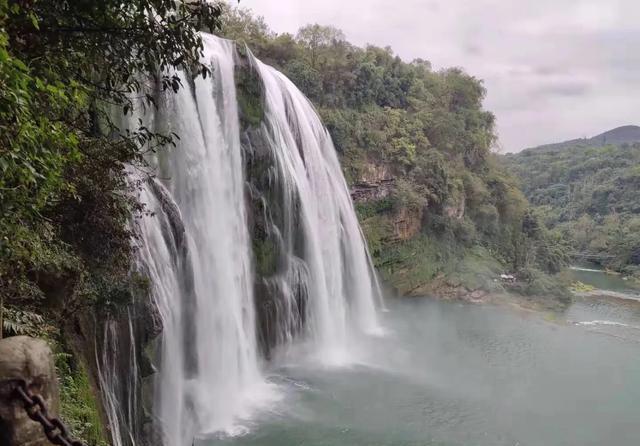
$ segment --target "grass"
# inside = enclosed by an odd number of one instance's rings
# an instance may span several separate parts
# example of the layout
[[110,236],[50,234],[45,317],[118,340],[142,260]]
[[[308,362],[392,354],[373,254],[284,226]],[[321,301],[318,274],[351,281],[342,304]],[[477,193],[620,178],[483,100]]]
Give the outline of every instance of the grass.
[[571,284],[569,288],[572,292],[589,292],[595,290],[595,287],[591,285],[578,281],[576,281]]

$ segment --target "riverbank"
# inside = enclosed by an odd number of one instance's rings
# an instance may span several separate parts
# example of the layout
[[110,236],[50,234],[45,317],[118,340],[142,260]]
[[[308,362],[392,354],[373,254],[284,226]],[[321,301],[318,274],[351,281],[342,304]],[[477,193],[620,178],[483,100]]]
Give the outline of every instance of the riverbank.
[[479,277],[475,277],[470,282],[468,274],[455,277],[455,273],[450,276],[442,274],[434,279],[405,293],[399,293],[396,289],[396,294],[408,298],[415,298],[427,296],[442,301],[464,302],[475,304],[487,304],[506,305],[529,311],[552,312],[564,311],[572,303],[572,295],[568,288],[569,281],[566,277],[548,280],[546,284],[537,288],[524,281],[516,279],[512,276],[505,280],[498,275]]
[[566,302],[567,301],[560,302],[556,297],[542,296],[524,296],[514,293],[505,292],[495,293],[488,292],[481,290],[470,290],[458,288],[441,288],[431,293],[420,296],[408,296],[406,297],[418,299],[424,297],[439,301],[465,303],[483,306],[484,305],[508,308],[520,313],[536,313],[544,317],[545,320],[557,320],[556,315],[565,311],[571,305],[572,301]]
[[479,271],[473,271],[471,275],[467,269],[458,273],[441,274],[427,283],[415,288],[403,294],[408,297],[427,296],[440,300],[464,302],[476,304],[489,304],[504,305],[526,311],[549,312],[561,312],[566,310],[576,298],[593,299],[615,299],[640,303],[640,284],[633,279],[601,269],[572,266],[555,277],[542,277],[548,281],[548,285],[539,292],[530,293],[530,285],[509,276],[506,280],[494,269],[481,276]]

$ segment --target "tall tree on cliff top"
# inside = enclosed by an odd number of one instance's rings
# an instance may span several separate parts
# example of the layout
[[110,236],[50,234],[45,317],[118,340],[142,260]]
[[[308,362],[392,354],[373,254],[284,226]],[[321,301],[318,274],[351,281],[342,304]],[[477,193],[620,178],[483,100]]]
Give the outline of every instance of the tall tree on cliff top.
[[345,36],[342,31],[332,26],[321,26],[317,24],[303,26],[298,32],[296,36],[297,41],[309,50],[310,59],[309,61],[312,68],[317,68],[321,49],[332,46],[345,41]]

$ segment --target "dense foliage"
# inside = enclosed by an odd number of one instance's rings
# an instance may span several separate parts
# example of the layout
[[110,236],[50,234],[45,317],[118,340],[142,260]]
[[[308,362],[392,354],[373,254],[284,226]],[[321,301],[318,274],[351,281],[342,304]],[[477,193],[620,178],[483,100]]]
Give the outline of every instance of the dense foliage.
[[162,0],[143,0],[128,2],[125,8],[120,1],[2,1],[0,5],[0,233],[2,255],[0,259],[0,284],[7,299],[39,298],[47,293],[42,274],[61,274],[82,271],[84,262],[125,271],[129,239],[125,226],[132,209],[122,193],[126,187],[123,172],[125,163],[136,163],[151,143],[168,143],[168,136],[152,134],[145,127],[113,138],[116,129],[111,123],[111,115],[104,112],[106,105],[118,107],[126,113],[130,108],[132,95],[142,95],[152,105],[155,90],[176,90],[180,87],[178,78],[166,75],[143,77],[139,73],[159,73],[159,69],[183,65],[197,66],[201,45],[198,28],[215,26],[220,9],[205,2],[184,3]]
[[134,186],[126,179],[125,166],[142,164],[144,152],[171,142],[174,135],[154,134],[144,127],[121,133],[112,121],[131,111],[133,99],[142,98],[146,107],[154,107],[154,95],[173,92],[180,88],[180,81],[164,69],[187,67],[196,75],[207,71],[198,61],[202,47],[199,30],[217,28],[221,8],[205,1],[135,0],[124,2],[113,0],[0,0],[0,319],[6,306],[5,321],[0,324],[6,334],[20,333],[39,317],[70,322],[69,316],[91,306],[107,307],[127,299],[135,282],[131,274],[131,236],[128,226],[131,216],[143,211],[130,192]]
[[608,267],[632,273],[640,270],[640,143],[627,143],[594,147],[579,142],[550,150],[530,149],[514,155],[505,156],[505,161],[521,180],[524,191],[544,223],[571,243],[571,249],[576,257],[592,259]]
[[[491,273],[492,277],[504,271],[518,272],[531,279],[531,268],[556,273],[566,260],[556,241],[528,210],[528,204],[513,178],[495,160],[491,148],[495,140],[493,115],[481,107],[485,92],[482,82],[458,68],[434,71],[429,62],[421,59],[406,63],[390,49],[373,46],[362,48],[349,44],[340,30],[330,26],[309,25],[300,29],[296,35],[273,33],[260,17],[254,17],[248,10],[226,10],[223,19],[223,31],[228,37],[245,42],[257,56],[284,72],[315,104],[330,132],[340,156],[347,179],[355,190],[364,185],[374,193],[356,198],[356,206],[376,264],[401,291],[414,290],[440,274],[449,273],[453,276],[459,268],[447,268],[453,263],[463,267],[470,251],[478,249],[497,265]],[[487,270],[481,267],[477,274],[486,275]],[[439,251],[434,259],[430,248]]]

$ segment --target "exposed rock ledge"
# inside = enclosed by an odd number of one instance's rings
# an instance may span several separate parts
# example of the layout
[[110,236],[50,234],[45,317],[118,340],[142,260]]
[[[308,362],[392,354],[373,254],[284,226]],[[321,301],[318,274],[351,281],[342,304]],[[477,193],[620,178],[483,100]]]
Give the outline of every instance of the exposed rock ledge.
[[351,196],[353,201],[357,203],[382,199],[388,197],[391,193],[395,184],[395,178],[387,178],[372,182],[360,182],[355,184],[351,189]]
[[382,199],[388,197],[391,193],[395,185],[395,178],[389,170],[388,166],[376,162],[370,161],[363,168],[358,179],[351,189],[351,195],[354,202],[364,202]]

